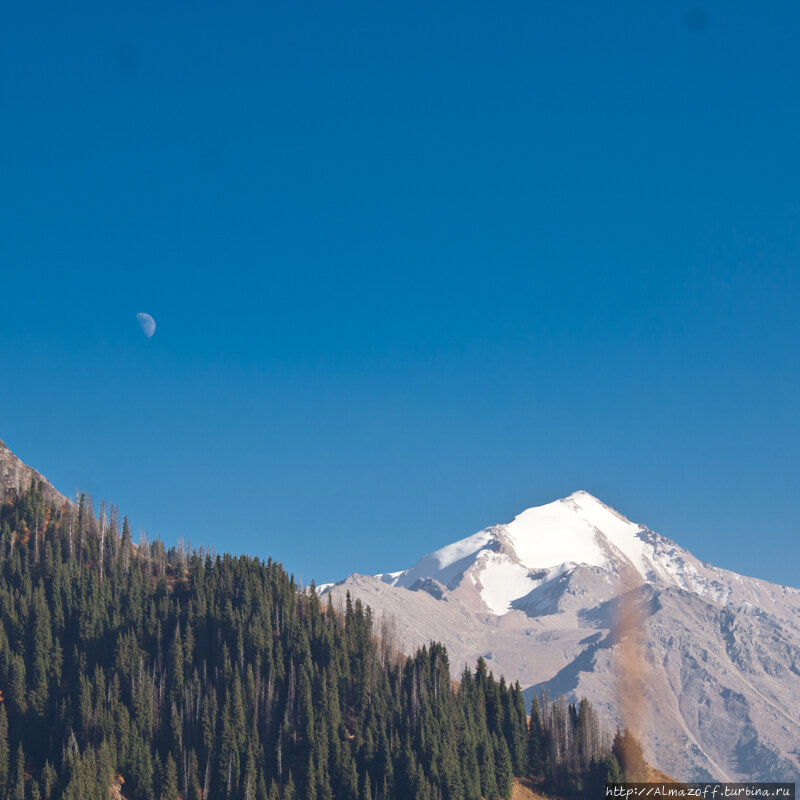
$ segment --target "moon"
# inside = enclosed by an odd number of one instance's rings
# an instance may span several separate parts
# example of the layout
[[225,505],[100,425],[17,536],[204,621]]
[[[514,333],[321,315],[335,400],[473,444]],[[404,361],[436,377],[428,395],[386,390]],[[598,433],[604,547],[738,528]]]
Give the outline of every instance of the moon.
[[147,313],[141,312],[136,314],[136,318],[140,326],[142,331],[147,338],[151,338],[155,332],[156,324],[152,316]]

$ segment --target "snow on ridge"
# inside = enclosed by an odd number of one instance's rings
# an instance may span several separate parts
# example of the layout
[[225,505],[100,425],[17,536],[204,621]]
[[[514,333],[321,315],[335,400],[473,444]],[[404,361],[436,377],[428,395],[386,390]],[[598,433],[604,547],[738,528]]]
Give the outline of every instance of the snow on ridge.
[[398,578],[405,572],[403,570],[399,571],[386,573],[379,573],[374,576],[379,579],[383,582],[392,585],[396,585]]
[[645,581],[660,580],[698,594],[708,594],[722,600],[725,594],[720,585],[712,587],[705,570],[698,572],[691,554],[670,541],[633,522],[585,491],[577,491],[567,497],[547,504],[526,509],[507,523],[486,528],[424,556],[408,570],[377,575],[383,582],[409,589],[419,580],[431,578],[453,590],[467,575],[489,610],[498,615],[506,614],[514,601],[554,578],[568,565],[571,569],[580,564],[614,571],[628,562]]
[[600,566],[607,561],[597,540],[595,528],[576,513],[568,498],[525,510],[503,527],[511,542],[513,548],[521,563],[529,568],[546,569],[568,561]]
[[[631,567],[646,582],[663,588],[672,587],[701,596],[720,604],[740,603],[745,589],[751,599],[758,599],[763,591],[758,582],[698,561],[689,551],[667,538],[631,521],[587,492],[577,491],[565,498],[523,511],[506,524],[491,526],[424,556],[408,570],[377,574],[376,579],[392,586],[418,590],[431,579],[451,590],[474,592],[491,613],[500,616],[508,612],[519,599],[582,565],[607,571],[620,577],[631,578]],[[784,594],[794,592],[800,605],[800,590],[784,590]]]
[[541,506],[530,508],[520,514],[504,527],[521,562],[531,568],[550,568],[566,562],[583,563],[592,566],[604,567],[608,565],[608,556],[602,545],[601,536],[615,547],[644,578],[650,568],[646,556],[646,544],[639,534],[643,529],[585,491],[578,491],[566,498]]
[[525,595],[552,577],[531,576],[532,570],[552,570],[566,564],[609,567],[608,540],[644,576],[650,567],[644,556],[645,543],[638,535],[642,529],[584,491],[578,491],[566,498],[525,510],[507,524],[489,527],[424,556],[408,570],[378,575],[379,579],[394,586],[410,588],[420,579],[431,578],[453,589],[467,572],[474,585],[479,586],[483,601],[494,614],[502,614],[509,610],[513,601]]
[[473,563],[476,556],[492,539],[493,535],[490,529],[485,529],[466,538],[453,543],[422,557],[413,567],[399,574],[391,583],[409,589],[418,579],[430,577],[447,586],[462,573]]
[[647,556],[648,547],[641,534],[643,530],[642,526],[632,522],[615,510],[583,490],[574,493],[561,502],[566,504],[573,503],[582,519],[604,534],[607,539],[625,556],[642,576],[646,578],[649,568]]
[[[374,575],[383,583],[408,589],[417,589],[430,578],[452,591],[463,585],[476,592],[489,611],[499,616],[509,611],[514,602],[582,564],[631,577],[629,569],[634,568],[644,581],[664,588],[672,587],[701,596],[720,604],[740,603],[745,592],[750,599],[757,599],[767,590],[760,581],[702,563],[687,550],[668,538],[633,522],[585,491],[577,491],[565,498],[523,511],[506,524],[491,526],[424,556],[409,569]],[[781,587],[782,593],[800,606],[800,589]],[[323,584],[317,587],[320,594],[330,589],[333,584]]]

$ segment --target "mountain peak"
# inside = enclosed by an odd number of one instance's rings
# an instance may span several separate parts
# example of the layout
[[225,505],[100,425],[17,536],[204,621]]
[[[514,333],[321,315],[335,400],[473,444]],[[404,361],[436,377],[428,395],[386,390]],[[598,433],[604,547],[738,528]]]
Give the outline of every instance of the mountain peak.
[[640,573],[644,573],[644,565],[640,563],[642,542],[638,535],[642,528],[585,491],[578,491],[561,500],[527,509],[504,526],[522,563],[531,568],[549,568],[565,563],[584,564],[603,567],[608,561],[607,544],[611,545],[625,555]]
[[585,490],[580,489],[571,493],[565,500],[571,499],[575,500],[583,498],[587,500],[596,502],[602,504],[600,500]]
[[579,565],[603,568],[632,575],[637,573],[644,578],[649,568],[643,550],[645,544],[640,535],[642,529],[587,492],[581,490],[559,500],[526,509],[507,523],[488,527],[466,538],[445,546],[423,557],[411,569],[382,576],[382,581],[409,589],[431,580],[451,590],[464,585],[466,591],[479,593],[481,602],[494,614],[502,615],[511,609],[513,604],[539,587]]
[[584,490],[578,490],[559,501],[567,504],[572,503],[580,509],[587,510],[591,509],[602,510],[610,514],[619,519],[629,521],[623,515],[611,506],[607,504],[595,496]]

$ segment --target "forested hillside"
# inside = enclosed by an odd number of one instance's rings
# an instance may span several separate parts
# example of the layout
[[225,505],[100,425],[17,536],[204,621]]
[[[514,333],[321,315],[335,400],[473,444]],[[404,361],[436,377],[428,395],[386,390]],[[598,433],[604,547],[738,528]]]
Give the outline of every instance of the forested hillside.
[[102,507],[99,519],[87,497],[75,505],[47,506],[38,485],[20,496],[10,495],[0,509],[0,800],[33,800],[107,798],[110,790],[132,800],[292,800],[476,800],[509,797],[513,775],[539,774],[553,788],[572,793],[619,772],[618,760],[628,751],[631,775],[639,758],[634,741],[617,737],[614,756],[589,704],[568,707],[560,701],[533,709],[530,731],[520,687],[494,678],[482,660],[454,686],[445,649],[436,643],[407,658],[391,650],[390,637],[376,635],[370,610],[350,601],[342,611],[320,603],[313,586],[303,591],[276,562],[165,549],[160,542],[134,546],[127,520],[118,521],[115,509]]

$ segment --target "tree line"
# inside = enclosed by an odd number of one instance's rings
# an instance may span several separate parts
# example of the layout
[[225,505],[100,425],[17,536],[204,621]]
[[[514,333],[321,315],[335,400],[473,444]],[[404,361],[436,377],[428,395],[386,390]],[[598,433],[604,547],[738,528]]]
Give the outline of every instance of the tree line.
[[112,790],[131,800],[472,800],[509,798],[514,776],[538,776],[551,790],[571,795],[640,767],[641,747],[625,732],[610,742],[588,701],[568,706],[562,699],[534,701],[529,721],[520,685],[495,679],[483,659],[453,682],[446,648],[434,642],[410,656],[400,656],[378,632],[371,610],[349,597],[341,610],[321,601],[313,585],[305,590],[277,562],[166,547],[159,541],[134,545],[128,521],[103,504],[97,514],[89,496],[59,508],[44,502],[40,485],[25,492],[8,498],[0,508],[0,800],[106,799]]

